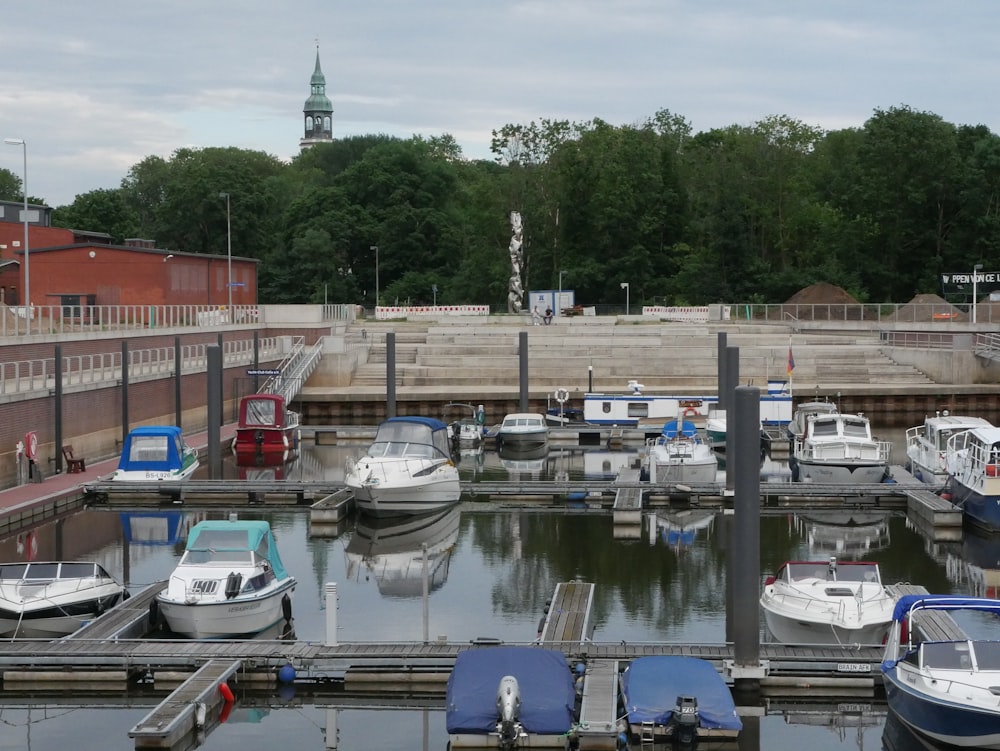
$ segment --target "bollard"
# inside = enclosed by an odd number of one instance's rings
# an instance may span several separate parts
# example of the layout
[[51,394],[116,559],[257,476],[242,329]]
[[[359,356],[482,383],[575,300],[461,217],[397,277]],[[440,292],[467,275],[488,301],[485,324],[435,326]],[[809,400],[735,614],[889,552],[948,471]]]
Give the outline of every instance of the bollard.
[[329,582],[325,584],[326,607],[326,631],[325,646],[338,646],[337,631],[337,584],[333,582]]

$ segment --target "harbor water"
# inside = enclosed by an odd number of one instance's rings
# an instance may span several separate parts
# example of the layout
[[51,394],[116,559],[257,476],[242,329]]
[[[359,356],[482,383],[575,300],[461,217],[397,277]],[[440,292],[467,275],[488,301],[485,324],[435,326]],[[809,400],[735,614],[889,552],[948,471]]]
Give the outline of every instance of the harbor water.
[[[439,640],[462,643],[482,638],[530,644],[557,583],[577,578],[595,583],[595,641],[718,643],[725,641],[726,540],[732,517],[715,508],[658,509],[646,514],[638,529],[616,529],[610,513],[581,504],[505,503],[475,497],[417,531],[384,521],[367,523],[351,518],[334,528],[311,527],[306,509],[242,509],[239,516],[270,521],[286,568],[299,580],[293,599],[294,639],[322,643],[326,627],[324,584],[337,582],[339,605],[336,617],[340,641],[389,642]],[[331,676],[331,690],[315,691],[290,685],[240,696],[228,720],[197,741],[208,751],[242,751],[282,746],[306,749],[447,749],[443,693],[384,691],[352,696],[336,688],[336,676]],[[908,524],[905,513],[865,505],[832,511],[768,508],[761,522],[762,576],[789,559],[840,557],[878,561],[884,581],[920,584],[930,591],[992,595],[1000,575],[1000,540],[967,533],[962,541],[932,544]],[[185,531],[202,518],[223,518],[228,511],[187,509],[89,510],[0,543],[4,560],[95,559],[137,591],[168,576],[183,550]],[[0,697],[0,749],[100,751],[133,749],[128,731],[168,694],[149,686],[104,689],[24,690],[5,686]],[[908,748],[905,729],[896,727],[880,694],[820,697],[805,691],[801,695],[759,698],[744,717],[746,729],[734,749],[859,749]],[[554,449],[538,465],[505,466],[493,452],[461,457],[462,479],[528,476],[538,479],[614,474],[617,462],[630,462],[629,452]],[[334,480],[363,446],[304,447],[302,460],[290,471]],[[765,459],[762,482],[788,482],[782,459]],[[961,625],[977,635],[1000,631],[996,624],[982,617]],[[901,436],[894,436],[894,463],[902,463]]]

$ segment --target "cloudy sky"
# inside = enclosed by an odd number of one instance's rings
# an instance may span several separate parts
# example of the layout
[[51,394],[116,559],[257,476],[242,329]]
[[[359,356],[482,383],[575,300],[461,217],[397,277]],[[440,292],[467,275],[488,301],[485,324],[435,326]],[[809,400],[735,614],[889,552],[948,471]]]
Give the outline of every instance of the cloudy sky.
[[[937,114],[954,124],[983,124],[1000,133],[1000,4],[994,0],[835,0],[823,3],[802,0],[340,0],[37,0],[5,3],[0,19],[0,138],[24,138],[28,144],[28,192],[57,207],[90,190],[117,187],[131,166],[150,155],[168,156],[181,147],[237,146],[289,159],[297,153],[317,42],[334,112],[334,136],[382,133],[398,136],[453,134],[469,158],[488,158],[491,131],[508,123],[526,123],[543,118],[633,124],[664,108],[688,120],[696,132],[783,115],[827,129],[859,126],[876,110],[903,105]],[[0,166],[22,175],[21,147],[1,145]]]

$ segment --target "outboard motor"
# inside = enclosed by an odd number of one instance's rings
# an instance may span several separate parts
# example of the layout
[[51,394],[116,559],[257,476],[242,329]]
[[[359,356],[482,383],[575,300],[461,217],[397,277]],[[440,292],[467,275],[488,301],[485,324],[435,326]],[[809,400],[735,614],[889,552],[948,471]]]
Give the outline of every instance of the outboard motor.
[[675,729],[674,734],[676,742],[681,745],[689,746],[697,741],[697,730],[700,723],[697,706],[697,698],[692,696],[682,696],[677,697],[677,701],[674,711],[674,717]]
[[511,749],[517,746],[522,730],[519,720],[519,714],[521,702],[518,680],[513,676],[507,675],[501,678],[498,688],[496,700],[498,720],[497,724],[498,746],[503,749]]

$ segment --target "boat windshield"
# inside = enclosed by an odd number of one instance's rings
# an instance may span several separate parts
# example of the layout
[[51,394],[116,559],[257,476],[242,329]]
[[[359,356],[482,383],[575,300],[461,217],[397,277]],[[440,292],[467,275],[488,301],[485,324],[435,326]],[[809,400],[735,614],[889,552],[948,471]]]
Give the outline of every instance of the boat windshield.
[[858,563],[848,563],[840,562],[833,566],[823,562],[795,562],[787,564],[787,574],[789,581],[800,581],[808,579],[819,579],[829,581],[862,582],[879,582],[880,580],[876,564]]
[[245,424],[249,426],[255,425],[260,426],[271,426],[276,424],[276,404],[274,400],[270,399],[256,399],[248,401],[246,405]]
[[148,462],[167,462],[169,455],[169,437],[165,435],[151,435],[147,436],[133,436],[130,443],[128,461],[137,463]]
[[868,425],[866,422],[857,420],[848,420],[844,422],[844,435],[850,437],[859,437],[868,438]]
[[369,448],[368,455],[375,458],[416,458],[429,459],[435,456],[435,447],[424,443],[390,442],[375,442]]
[[93,562],[42,562],[40,563],[28,563],[6,564],[0,566],[0,580],[54,580],[58,578],[74,578],[93,577],[99,570],[101,575],[108,575]]
[[186,551],[179,565],[195,565],[218,564],[228,565],[237,564],[252,566],[254,562],[254,557],[252,552],[245,550],[221,550],[200,549]]

